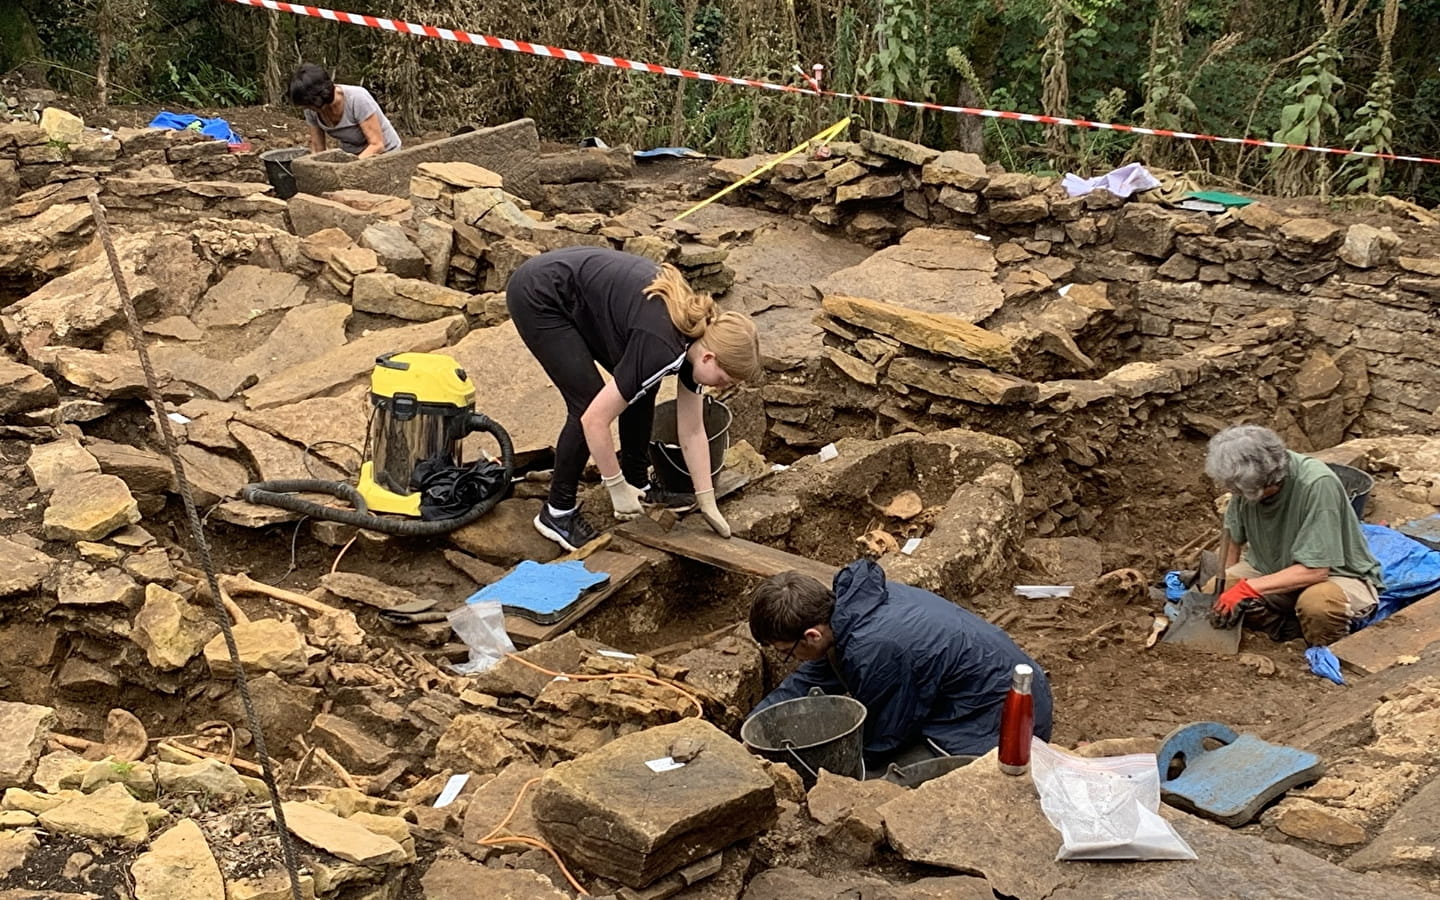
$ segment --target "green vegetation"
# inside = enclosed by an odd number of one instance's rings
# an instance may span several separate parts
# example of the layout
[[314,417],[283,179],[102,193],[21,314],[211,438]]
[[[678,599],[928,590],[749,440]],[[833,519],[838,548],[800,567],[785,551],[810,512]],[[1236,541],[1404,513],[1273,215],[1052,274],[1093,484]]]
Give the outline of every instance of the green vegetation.
[[[1440,75],[1429,36],[1440,33],[1440,0],[1282,0],[1268,4],[1222,0],[661,0],[334,0],[333,7],[801,86],[796,70],[823,63],[827,89],[959,105],[1064,113],[1188,131],[1431,155],[1440,144]],[[1249,185],[1287,194],[1386,192],[1440,202],[1440,167],[1352,159],[1056,128],[671,79],[421,39],[206,0],[18,0],[0,20],[5,65],[41,71],[57,90],[202,109],[280,101],[290,71],[303,58],[372,88],[401,127],[414,133],[533,116],[546,136],[563,141],[596,133],[610,142],[647,146],[681,143],[716,154],[735,155],[787,148],[850,112],[868,126],[937,146],[977,151],[1014,169],[1101,171],[1130,159],[1198,172],[1210,183]]]

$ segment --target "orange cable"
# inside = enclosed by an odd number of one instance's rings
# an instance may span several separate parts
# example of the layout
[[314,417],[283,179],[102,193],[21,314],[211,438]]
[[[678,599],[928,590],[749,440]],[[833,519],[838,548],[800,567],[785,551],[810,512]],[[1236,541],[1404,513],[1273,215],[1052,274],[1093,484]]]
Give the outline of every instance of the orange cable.
[[570,872],[555,850],[543,841],[527,835],[512,835],[501,837],[495,837],[509,822],[518,810],[522,799],[526,791],[541,780],[539,776],[524,783],[507,813],[489,833],[477,841],[480,845],[494,847],[504,843],[512,842],[536,847],[549,853],[560,868],[562,873],[580,895],[591,896],[578,882]]

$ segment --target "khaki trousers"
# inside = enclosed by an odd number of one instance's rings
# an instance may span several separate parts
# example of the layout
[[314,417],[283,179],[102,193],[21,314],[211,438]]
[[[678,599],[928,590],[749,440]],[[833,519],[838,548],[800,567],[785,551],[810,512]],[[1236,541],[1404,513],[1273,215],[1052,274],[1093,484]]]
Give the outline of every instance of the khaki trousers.
[[[1362,579],[1334,576],[1300,591],[1265,595],[1261,599],[1264,606],[1245,615],[1244,626],[1265,633],[1275,641],[1287,641],[1302,636],[1308,646],[1326,646],[1346,636],[1352,620],[1365,616],[1375,607],[1378,597],[1373,585]],[[1226,570],[1226,587],[1232,586],[1242,579],[1254,579],[1265,575],[1243,560]]]

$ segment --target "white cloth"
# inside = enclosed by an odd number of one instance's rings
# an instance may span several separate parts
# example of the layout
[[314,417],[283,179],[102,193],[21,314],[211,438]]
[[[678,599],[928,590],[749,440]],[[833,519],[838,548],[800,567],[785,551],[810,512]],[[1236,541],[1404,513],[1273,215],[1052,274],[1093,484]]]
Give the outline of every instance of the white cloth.
[[1062,180],[1062,185],[1071,197],[1082,196],[1102,187],[1118,197],[1127,198],[1136,193],[1159,187],[1161,183],[1145,169],[1144,165],[1137,162],[1118,168],[1104,175],[1086,179],[1072,173],[1067,173]]

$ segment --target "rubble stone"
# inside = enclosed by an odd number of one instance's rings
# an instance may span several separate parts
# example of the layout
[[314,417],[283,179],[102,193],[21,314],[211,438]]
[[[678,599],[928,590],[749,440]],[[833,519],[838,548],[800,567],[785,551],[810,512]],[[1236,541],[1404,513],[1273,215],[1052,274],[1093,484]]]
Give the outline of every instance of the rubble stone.
[[231,767],[216,759],[207,759],[191,764],[180,765],[161,761],[156,764],[156,780],[161,789],[170,794],[200,794],[212,797],[245,797],[248,789],[242,777]]
[[35,773],[50,732],[57,724],[55,710],[50,707],[4,701],[0,701],[0,789],[20,787],[28,783]]
[[1349,265],[1363,269],[1370,269],[1387,264],[1392,254],[1401,245],[1401,238],[1388,228],[1379,229],[1363,223],[1356,223],[1349,226],[1345,233],[1344,242],[1338,253],[1340,259]]
[[28,593],[37,589],[55,566],[55,560],[39,550],[15,542],[0,536],[0,597],[9,597]]
[[1170,255],[1175,244],[1176,227],[1181,218],[1175,214],[1148,204],[1134,204],[1127,207],[1118,220],[1112,245],[1117,250],[1128,251],[1155,258],[1165,258]]
[[368,212],[331,199],[300,193],[287,200],[290,220],[295,233],[303,238],[330,228],[337,228],[344,232],[353,240],[358,241],[365,228],[383,217],[373,212]]
[[141,520],[138,504],[123,481],[113,475],[87,474],[66,480],[55,488],[44,514],[43,525],[45,537],[50,540],[77,541],[98,541],[119,528],[137,523]]
[[454,769],[488,773],[498,771],[520,757],[520,749],[504,734],[511,724],[510,720],[481,713],[457,715],[436,743],[436,764]]
[[139,603],[141,595],[139,586],[119,569],[112,567],[92,572],[86,564],[73,564],[59,579],[57,587],[57,599],[62,606],[96,607],[112,604],[129,608]]
[[360,243],[362,247],[367,247],[376,253],[380,265],[393,274],[405,278],[424,278],[426,274],[426,259],[420,248],[415,245],[400,226],[389,222],[377,222],[367,227],[361,234]]
[[57,402],[58,396],[54,384],[37,370],[0,355],[0,417],[41,408]]
[[310,734],[314,743],[328,751],[351,772],[364,775],[374,774],[383,770],[393,758],[393,751],[382,742],[349,720],[330,714],[321,714],[315,718]]
[[540,512],[541,500],[512,498],[502,501],[490,512],[475,522],[450,533],[450,542],[460,549],[487,562],[503,566],[512,566],[525,559],[545,562],[553,559],[560,554],[557,545],[537,533],[531,523]]
[[[355,277],[351,298],[354,309],[415,321],[427,322],[453,315],[464,310],[471,295],[416,277],[403,277],[388,273],[368,273]],[[417,275],[424,276],[423,265]]]
[[1429,878],[1433,876],[1434,866],[1440,859],[1440,779],[1433,779],[1404,803],[1369,844],[1359,850],[1344,862],[1345,868],[1365,872],[1385,872]]
[[1335,811],[1315,802],[1288,797],[1279,807],[1274,818],[1275,825],[1281,832],[1292,837],[1333,846],[1351,846],[1364,843],[1366,839],[1365,830],[1347,819]]
[[173,489],[174,475],[169,459],[157,452],[107,441],[94,441],[88,445],[88,449],[98,462],[102,473],[121,478],[134,493],[164,493]]
[[145,601],[132,626],[131,639],[145,651],[149,664],[163,671],[182,668],[215,636],[218,628],[204,608],[153,582],[145,587]]
[[842,320],[890,337],[923,350],[953,358],[998,367],[1014,361],[1010,340],[957,318],[921,312],[865,298],[826,293],[823,302],[824,310]]
[[197,506],[211,506],[228,497],[237,496],[240,488],[251,480],[244,466],[234,460],[211,452],[193,443],[186,443],[177,448],[177,454],[183,463],[187,480]]
[[983,190],[991,178],[982,159],[975,154],[958,151],[944,151],[931,161],[923,165],[921,176],[921,183],[954,187],[964,191],[970,192]]
[[[677,869],[769,827],[776,815],[774,784],[761,765],[743,746],[704,720],[691,718],[621,737],[592,752],[550,770],[535,789],[534,815],[546,839],[567,857],[592,872],[638,889]],[[670,755],[672,745],[683,738],[703,747],[699,754],[679,769],[655,773],[644,763]]]
[[134,799],[123,785],[112,783],[88,795],[80,795],[38,815],[41,825],[50,831],[99,840],[117,840],[130,844],[139,844],[148,839],[151,825],[164,819],[167,814],[153,803],[143,803]]
[[[147,396],[147,383],[138,361],[127,354],[114,354],[74,348],[63,348],[56,351],[54,356],[56,372],[66,382],[101,400],[142,398]],[[162,370],[155,373],[162,386],[171,379],[169,373]]]
[[1322,351],[1316,351],[1307,358],[1295,375],[1296,395],[1299,400],[1304,401],[1316,400],[1330,396],[1341,384],[1343,375],[1330,356]]
[[567,900],[569,894],[558,889],[551,880],[539,872],[529,869],[490,868],[462,858],[449,857],[435,860],[420,881],[426,900],[467,900],[479,896],[503,897],[507,900]]
[[283,810],[288,828],[298,838],[347,862],[365,866],[381,866],[403,863],[407,853],[402,846],[390,838],[375,834],[357,823],[339,817],[317,806],[292,801],[283,803]]
[[31,446],[27,468],[38,489],[43,493],[49,493],[62,483],[87,474],[99,474],[101,470],[98,460],[75,439],[70,438]]
[[1313,218],[1296,218],[1284,223],[1279,230],[1278,250],[1288,258],[1299,261],[1315,259],[1321,256],[1333,253],[1339,248],[1347,233],[1341,226],[1323,219]]
[[152,842],[148,851],[137,858],[131,867],[135,900],[194,900],[200,898],[222,898],[225,894],[224,882],[218,865],[199,826],[192,819],[183,819]]
[[[280,676],[294,675],[304,671],[307,661],[304,641],[297,628],[291,623],[275,619],[260,619],[245,623],[239,623],[232,627],[240,662],[247,674],[257,676],[266,672],[274,672]],[[233,678],[234,672],[223,635],[218,635],[204,646],[204,654],[212,676],[218,679]]]
[[[8,830],[0,831],[0,879],[7,879],[12,872],[23,867],[30,852],[39,847],[40,842],[35,832],[31,830]],[[0,897],[12,892],[0,891]],[[29,815],[30,823],[34,823],[34,817]]]

